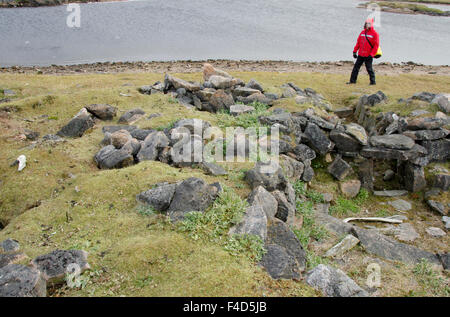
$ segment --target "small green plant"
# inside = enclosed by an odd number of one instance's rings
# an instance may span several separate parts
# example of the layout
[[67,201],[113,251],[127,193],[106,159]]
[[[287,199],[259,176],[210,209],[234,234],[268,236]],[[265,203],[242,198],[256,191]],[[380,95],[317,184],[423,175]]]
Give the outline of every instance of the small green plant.
[[224,247],[229,253],[236,256],[237,255],[245,253],[251,259],[256,262],[259,262],[266,251],[264,248],[264,243],[260,237],[253,235],[234,235],[229,238]]
[[335,205],[331,206],[329,212],[333,215],[337,215],[339,216],[346,215],[349,213],[358,213],[360,209],[359,208],[357,204],[353,201],[342,197],[338,197]]
[[308,270],[312,269],[320,264],[325,264],[326,266],[329,262],[328,259],[320,257],[313,252],[308,250],[306,250],[306,262],[307,268]]
[[293,185],[294,191],[295,189],[296,196],[304,196],[306,193],[306,186],[304,182],[299,180],[297,180]]
[[293,229],[293,231],[296,235],[303,247],[306,249],[311,239],[312,238],[318,241],[325,239],[328,235],[327,230],[322,226],[316,224],[314,218],[314,214],[313,203],[310,201],[303,202],[301,201],[297,201],[296,208],[297,212],[303,217],[303,223],[302,228],[298,229]]
[[147,286],[153,281],[153,277],[151,275],[147,275],[149,276],[140,277],[135,280],[135,285],[140,288],[143,288]]
[[427,293],[431,293],[437,296],[450,296],[450,285],[448,281],[446,281],[433,270],[432,266],[427,259],[421,259],[421,261],[414,267],[413,272],[418,282]]
[[137,208],[138,213],[143,216],[149,216],[154,215],[158,213],[153,207],[149,206],[139,205]]
[[158,131],[164,131],[165,129],[169,130],[173,128],[176,121],[179,121],[177,120],[176,119],[171,121],[165,125],[160,126],[155,129]]
[[375,214],[376,217],[386,217],[390,215],[389,213],[390,212],[385,209],[380,209],[382,210],[377,210]]
[[368,191],[364,188],[361,188],[359,192],[355,198],[354,199],[355,203],[359,205],[360,206],[365,203],[368,199],[370,195]]
[[268,106],[259,102],[255,102],[249,105],[252,106],[256,109],[253,112],[239,115],[240,116],[234,116],[230,115],[228,111],[222,110],[218,112],[219,125],[221,128],[232,127],[241,127],[245,128],[254,127],[261,127],[265,126],[260,123],[258,118],[261,116],[270,114],[268,110]]
[[306,193],[306,197],[310,199],[312,202],[317,203],[323,203],[324,200],[323,195],[323,194],[314,190],[308,190]]
[[178,231],[186,233],[194,240],[203,240],[212,241],[222,246],[233,255],[242,254],[253,260],[258,261],[264,253],[264,242],[259,238],[252,235],[242,236],[234,235],[230,237],[228,234],[230,228],[241,220],[248,203],[242,199],[228,187],[224,187],[223,191],[215,201],[212,207],[207,210],[203,213],[199,212],[192,212],[186,215],[184,220],[178,226]]

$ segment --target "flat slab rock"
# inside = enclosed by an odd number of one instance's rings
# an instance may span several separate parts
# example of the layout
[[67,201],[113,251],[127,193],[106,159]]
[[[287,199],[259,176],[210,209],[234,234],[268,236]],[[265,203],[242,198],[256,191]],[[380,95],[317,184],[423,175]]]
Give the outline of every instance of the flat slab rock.
[[389,260],[400,261],[409,264],[418,264],[423,258],[434,264],[441,264],[435,254],[428,252],[407,244],[401,243],[378,232],[374,230],[368,230],[357,227],[353,227],[352,232],[360,241],[360,244],[364,247],[366,251]]
[[404,135],[394,134],[390,134],[392,135],[372,136],[370,139],[370,144],[375,147],[382,147],[401,150],[407,150],[412,149],[415,143],[413,139]]
[[342,256],[345,252],[350,250],[351,249],[359,243],[359,241],[357,238],[350,234],[348,234],[345,238],[326,252],[325,257],[338,257]]
[[26,256],[24,253],[14,252],[15,253],[10,253],[0,254],[0,268],[4,267],[8,265],[17,263],[22,260],[26,258]]
[[46,282],[39,270],[22,265],[14,264],[13,264],[0,268],[0,297],[45,297],[47,294],[47,287]]
[[300,274],[297,263],[294,257],[289,254],[285,248],[276,244],[269,244],[265,246],[266,252],[263,256],[259,264],[264,267],[270,276],[274,279],[300,279]]
[[407,201],[400,199],[397,200],[388,202],[388,204],[395,208],[396,210],[401,211],[407,211],[411,209],[412,207],[411,203],[410,203]]
[[0,243],[0,251],[7,252],[15,252],[19,250],[20,248],[19,242],[16,240],[9,238]]
[[326,297],[369,297],[368,293],[359,286],[342,271],[326,265],[320,264],[306,274],[306,278],[305,280],[307,284],[321,291]]
[[372,193],[376,196],[387,197],[392,197],[403,196],[409,193],[408,192],[407,190],[383,190],[381,191],[375,191]]
[[65,277],[66,273],[71,273],[67,270],[70,270],[70,265],[75,264],[79,266],[81,273],[90,268],[89,264],[87,262],[88,252],[81,250],[56,250],[47,254],[36,257],[31,263],[33,267],[41,272],[44,279],[50,282],[58,282]]

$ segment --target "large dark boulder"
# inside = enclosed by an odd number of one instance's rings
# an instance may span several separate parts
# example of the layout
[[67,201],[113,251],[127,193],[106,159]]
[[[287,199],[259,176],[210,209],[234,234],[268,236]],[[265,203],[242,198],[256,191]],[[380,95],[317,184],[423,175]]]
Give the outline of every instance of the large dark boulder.
[[375,230],[368,230],[357,227],[353,227],[352,232],[360,241],[360,243],[364,248],[368,252],[389,260],[400,261],[409,264],[418,264],[423,258],[434,264],[440,264],[440,263],[436,255],[427,251],[422,250],[410,245],[398,242],[391,238],[379,233]]
[[337,156],[333,162],[328,166],[328,172],[337,179],[339,180],[343,180],[352,170],[351,166],[344,160],[339,156]]
[[329,135],[331,140],[333,141],[338,152],[344,155],[347,153],[353,153],[358,152],[361,148],[362,147],[360,143],[353,137],[342,131],[338,130],[332,130]]
[[277,203],[278,207],[277,212],[275,215],[275,217],[289,224],[292,224],[294,220],[296,210],[294,205],[290,202],[289,202],[284,193],[283,193],[278,190],[272,192],[273,197],[277,200]]
[[118,123],[121,124],[132,124],[142,118],[145,114],[145,112],[141,109],[133,109],[126,112],[119,118]]
[[404,135],[396,134],[390,134],[392,135],[372,136],[370,139],[370,144],[375,147],[381,147],[393,149],[404,150],[408,150],[412,149],[415,143],[414,140]]
[[169,207],[176,190],[178,184],[160,183],[155,185],[155,187],[141,193],[136,196],[137,201],[145,205],[150,206],[156,210],[161,212],[167,210]]
[[137,156],[138,161],[152,160],[156,160],[160,152],[164,147],[168,146],[170,142],[168,138],[162,131],[156,131],[149,134],[145,139]]
[[216,90],[212,95],[209,100],[209,105],[208,107],[204,109],[210,112],[217,112],[221,110],[229,110],[231,106],[235,104],[233,97],[231,94],[227,93],[223,90]]
[[287,252],[286,248],[276,244],[269,244],[265,246],[266,252],[261,260],[260,265],[264,267],[270,276],[274,279],[300,279],[300,273],[297,262],[293,256]]
[[0,297],[46,297],[47,293],[47,287],[46,282],[40,271],[26,266],[15,264],[11,264],[0,269]]
[[306,145],[304,144],[300,144],[296,146],[293,151],[296,156],[297,160],[302,161],[300,162],[310,161],[316,158],[316,154],[315,151]]
[[267,217],[265,212],[262,206],[256,204],[246,208],[245,213],[242,220],[237,224],[230,229],[229,234],[232,235],[254,235],[258,237],[263,241],[267,238]]
[[36,257],[31,263],[34,268],[40,271],[47,282],[57,283],[62,281],[67,273],[74,273],[70,270],[76,266],[79,270],[80,275],[82,273],[90,267],[87,261],[88,253],[82,250],[56,250],[47,254]]
[[87,111],[92,114],[96,117],[102,120],[111,120],[115,117],[117,110],[118,109],[114,107],[107,104],[93,104],[86,106]]
[[254,168],[245,172],[245,178],[250,185],[252,189],[262,185],[267,191],[273,191],[278,189],[284,191],[287,181],[280,166],[276,162],[271,162],[268,164],[261,162],[257,162],[254,167]]
[[276,215],[278,208],[278,203],[274,196],[263,187],[262,186],[258,186],[251,192],[247,199],[249,205],[254,206],[254,205],[261,206],[265,213],[268,219]]
[[113,145],[107,145],[100,150],[94,157],[94,160],[99,168],[102,169],[123,168],[134,164],[134,160],[132,155],[128,151],[120,149],[116,149]]
[[304,133],[308,137],[311,147],[322,155],[324,155],[329,152],[334,148],[334,143],[330,141],[330,140],[327,136],[316,124],[312,123],[308,123]]
[[183,220],[186,214],[193,211],[203,212],[211,205],[218,195],[221,189],[220,185],[217,183],[209,185],[202,179],[192,177],[185,180],[178,185],[176,189],[168,210],[168,214],[172,221],[176,221]]
[[306,274],[306,278],[305,280],[307,284],[321,291],[326,297],[365,297],[369,296],[368,293],[359,286],[341,270],[322,264],[320,264]]
[[268,220],[267,237],[266,244],[276,244],[280,246],[285,248],[288,254],[295,258],[297,263],[297,267],[300,272],[305,270],[306,266],[306,253],[296,235],[292,232],[287,224],[280,220],[275,218],[273,218]]
[[61,137],[81,137],[85,131],[93,127],[95,123],[93,116],[84,108],[83,108],[73,117],[69,123],[62,127],[60,131],[57,132],[57,135]]
[[434,162],[434,161],[443,162],[448,161],[450,158],[450,140],[448,139],[440,139],[442,140],[428,141],[424,141],[422,142],[422,146],[428,151],[428,155],[431,161]]

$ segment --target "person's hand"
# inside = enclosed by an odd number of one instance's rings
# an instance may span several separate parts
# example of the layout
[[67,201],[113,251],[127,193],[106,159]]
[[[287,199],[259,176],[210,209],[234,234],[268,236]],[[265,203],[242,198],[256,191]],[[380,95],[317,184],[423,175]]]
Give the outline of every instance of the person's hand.
[[357,58],[357,53],[355,52],[353,52],[353,57],[356,58]]

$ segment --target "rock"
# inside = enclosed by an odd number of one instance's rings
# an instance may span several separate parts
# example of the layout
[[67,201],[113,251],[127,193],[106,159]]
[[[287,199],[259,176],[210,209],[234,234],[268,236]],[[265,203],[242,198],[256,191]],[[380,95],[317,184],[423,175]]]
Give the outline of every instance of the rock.
[[258,102],[264,104],[268,106],[272,106],[273,104],[273,99],[270,98],[260,92],[258,92],[246,97],[244,97],[240,96],[236,98],[236,101],[245,104],[251,104],[255,102]]
[[245,85],[247,86],[244,86],[249,88],[258,90],[263,93],[264,91],[264,90],[260,83],[254,79],[252,79]]
[[446,113],[450,113],[450,104],[449,100],[447,96],[442,94],[438,94],[430,101],[431,105],[437,105],[441,111],[445,112]]
[[429,111],[425,110],[418,109],[420,110],[415,110],[410,113],[410,117],[411,116],[415,117],[427,114],[429,114]]
[[338,235],[345,235],[350,233],[353,226],[349,223],[345,223],[340,219],[333,217],[329,215],[329,204],[316,204],[316,210],[315,215],[316,223],[323,226],[326,230],[331,231]]
[[255,235],[259,237],[264,241],[267,236],[267,218],[266,214],[263,209],[260,205],[253,205],[248,207],[247,206],[243,219],[239,223],[231,228],[229,232],[230,235],[238,234],[239,235]]
[[209,81],[210,77],[214,75],[217,75],[230,78],[233,77],[224,71],[217,69],[215,69],[212,65],[208,63],[204,63],[203,66],[203,75],[204,81]]
[[442,220],[444,223],[446,229],[450,229],[450,217],[444,216],[443,215]]
[[109,133],[113,133],[120,130],[125,130],[131,133],[138,128],[136,126],[124,125],[114,125],[112,126],[105,126],[101,129],[104,134]]
[[361,145],[367,145],[368,143],[368,137],[366,131],[362,126],[355,123],[352,123],[345,125],[345,132],[350,135],[354,137]]
[[98,118],[102,120],[112,120],[116,115],[117,109],[114,107],[107,104],[92,104],[88,106],[86,106],[86,110],[93,115]]
[[330,141],[328,137],[326,135],[316,124],[312,123],[308,123],[304,133],[305,133],[308,138],[313,149],[314,149],[321,154],[324,155],[329,152],[334,148],[334,143]]
[[121,149],[117,150],[113,145],[109,145],[104,147],[95,155],[94,160],[100,169],[105,169],[120,168],[132,165],[134,162],[133,156],[126,151]]
[[[173,125],[173,129],[185,128],[190,134],[195,135],[202,137],[205,130],[211,126],[209,122],[199,119],[183,119],[176,121]],[[185,132],[180,130],[179,132]]]
[[240,83],[238,79],[221,76],[217,75],[214,75],[209,78],[208,82],[210,83],[213,88],[218,89],[227,89],[232,87]]
[[11,264],[0,269],[0,297],[46,297],[47,291],[46,281],[38,270],[21,265],[15,264]]
[[15,252],[9,252],[11,253],[0,254],[0,268],[4,267],[11,264],[15,264],[22,260],[26,259],[27,256],[23,253]]
[[48,282],[57,283],[64,279],[67,273],[72,273],[70,266],[77,265],[80,270],[80,274],[91,267],[87,262],[88,252],[81,250],[56,250],[47,254],[36,257],[31,263],[33,267],[41,272],[44,279]]
[[337,244],[330,249],[325,253],[325,257],[341,257],[343,254],[351,249],[359,243],[359,241],[357,238],[350,234],[349,234]]
[[297,160],[302,161],[300,162],[310,161],[316,158],[316,154],[314,150],[311,149],[311,148],[304,144],[300,144],[296,146],[293,151],[296,156]]
[[174,144],[170,151],[171,160],[174,166],[178,167],[182,167],[191,166],[196,163],[200,163],[204,161],[203,158],[203,140],[200,136],[196,135],[192,135],[191,137],[184,137]]
[[387,101],[388,98],[386,96],[382,91],[378,91],[377,93],[367,96],[366,99],[362,99],[365,101],[364,104],[368,105],[373,107],[374,105]]
[[422,166],[418,166],[409,162],[404,165],[402,176],[403,174],[403,180],[405,188],[410,191],[415,192],[420,191],[426,187],[427,183],[425,178],[424,169]]
[[311,115],[307,113],[304,113],[304,114],[307,118],[309,122],[309,123],[313,123],[319,127],[323,129],[329,130],[333,130],[336,126],[336,124],[334,123],[332,123],[320,117],[315,115]]
[[435,130],[424,130],[406,131],[402,134],[414,140],[422,141],[427,140],[427,141],[431,140],[435,140],[445,138],[449,133],[449,131],[444,129],[439,129]]
[[370,139],[370,144],[375,147],[383,147],[387,148],[403,150],[407,150],[411,149],[414,145],[414,140],[406,136],[397,134],[392,134],[390,135],[376,136],[372,136]]
[[390,260],[399,261],[409,264],[418,264],[423,258],[434,264],[440,264],[435,254],[422,250],[410,245],[398,242],[388,237],[373,230],[368,230],[356,227],[353,227],[352,232],[360,241],[360,243],[365,249],[368,252]]
[[351,166],[339,156],[337,156],[333,162],[328,167],[328,172],[332,175],[337,179],[339,180],[343,180],[352,170]]
[[335,143],[335,148],[341,153],[349,153],[357,152],[360,150],[361,146],[360,142],[358,141],[353,137],[342,131],[336,130],[332,130],[329,135],[331,140]]
[[450,253],[446,252],[448,253],[438,254],[438,256],[441,262],[444,269],[445,270],[450,270]]
[[428,92],[420,92],[415,94],[410,98],[414,100],[419,100],[427,102],[430,102],[435,98],[436,94]]
[[429,152],[425,148],[417,144],[410,150],[400,150],[378,147],[372,147],[368,146],[361,148],[360,155],[366,158],[380,159],[387,160],[394,160],[418,162],[423,159],[426,159],[426,163],[428,164],[428,160],[425,155]]
[[295,181],[300,180],[303,174],[304,170],[304,164],[286,155],[280,155],[280,164],[286,177]]
[[280,246],[286,249],[286,252],[296,260],[297,264],[298,271],[304,271],[306,264],[306,253],[302,247],[299,240],[294,233],[290,230],[288,225],[282,221],[273,217],[272,219],[268,219],[267,237],[266,244],[275,244]]
[[364,159],[358,166],[358,176],[361,182],[361,187],[362,187],[369,191],[373,191],[373,182],[374,178],[373,165],[373,160],[369,159]]
[[13,238],[8,238],[0,243],[0,248],[1,251],[6,253],[19,251],[20,250],[20,246],[17,240],[11,239]]
[[289,224],[292,224],[294,220],[296,210],[294,205],[289,202],[286,197],[284,193],[283,193],[278,190],[272,192],[273,197],[277,200],[278,206],[277,212],[275,216],[277,218]]
[[137,158],[139,162],[146,160],[156,160],[158,156],[160,151],[165,147],[169,145],[169,140],[163,132],[159,131],[155,131],[148,135],[144,141],[138,154],[137,153]]
[[420,237],[419,235],[411,224],[407,223],[400,223],[394,230],[394,234],[397,239],[401,241],[410,242],[414,241],[415,240]]
[[60,131],[57,132],[57,135],[61,137],[81,137],[85,131],[93,127],[95,124],[94,120],[92,116],[86,109],[87,108],[82,108],[71,120],[68,124],[62,127]]
[[144,141],[145,139],[150,133],[155,132],[155,130],[149,129],[141,129],[137,128],[129,131],[132,137],[140,141]]
[[323,292],[324,295],[328,297],[369,297],[368,293],[360,287],[342,271],[326,265],[320,264],[306,274],[306,278],[305,280],[307,284]]
[[446,214],[445,208],[443,204],[437,201],[431,200],[427,200],[427,204],[432,210],[437,212],[440,214],[445,216]]
[[26,137],[27,140],[33,141],[37,140],[40,134],[39,132],[34,131],[26,129],[25,129],[24,133]]
[[253,94],[257,93],[261,93],[259,90],[246,87],[236,87],[233,91],[233,97],[237,98],[238,97],[247,97]]
[[15,96],[16,94],[13,90],[9,89],[4,89],[3,92],[4,96]]
[[261,260],[260,265],[264,267],[270,276],[275,279],[300,279],[300,273],[298,267],[297,262],[294,257],[289,254],[285,248],[276,244],[269,244],[265,246],[266,251]]
[[271,126],[278,124],[281,132],[283,132],[290,133],[288,132],[292,130],[294,124],[293,121],[292,116],[290,113],[286,112],[283,112],[279,113],[273,113],[272,115],[259,117],[259,120],[261,124]]
[[155,185],[155,187],[141,193],[136,196],[136,200],[141,203],[145,205],[149,205],[157,211],[161,212],[166,211],[169,207],[178,184],[160,183]]
[[283,174],[281,167],[275,162],[271,162],[268,164],[261,162],[257,162],[254,167],[254,168],[245,172],[245,178],[250,185],[252,189],[254,189],[259,186],[263,186],[266,190],[271,191],[278,190],[284,191],[287,183],[287,179]]
[[427,199],[428,199],[433,196],[437,196],[440,195],[441,191],[439,188],[433,188],[429,190],[424,193],[424,198]]
[[278,203],[274,196],[270,193],[262,186],[258,186],[251,192],[247,199],[250,206],[261,206],[267,217],[268,218],[276,217],[275,216],[278,210]]
[[291,98],[297,96],[297,92],[292,88],[290,87],[286,87],[283,92],[281,98]]
[[400,199],[393,201],[389,201],[388,204],[395,208],[398,211],[407,211],[411,209],[412,207],[411,203],[410,203],[407,201]]
[[55,144],[66,142],[66,140],[61,137],[57,135],[49,134],[45,135],[44,135],[42,139],[43,142],[50,145],[57,145]]
[[361,187],[361,182],[358,180],[350,180],[348,181],[339,183],[340,189],[344,196],[351,198],[353,198],[357,196]]
[[111,143],[116,149],[119,149],[123,147],[126,143],[132,139],[132,137],[130,133],[126,130],[120,130],[115,132],[110,135]]
[[226,93],[224,90],[217,90],[211,97],[209,101],[210,108],[210,112],[217,112],[224,109],[229,110],[231,106],[235,104],[234,100],[231,94]]
[[126,124],[130,125],[136,122],[140,119],[145,115],[145,112],[143,110],[139,109],[134,109],[126,112],[119,118],[118,123],[121,124]]
[[201,165],[203,169],[207,174],[217,176],[221,176],[226,175],[228,174],[226,170],[221,166],[217,164],[206,162],[202,162]]
[[195,82],[189,82],[172,76],[168,74],[165,75],[164,84],[164,90],[167,91],[172,87],[176,90],[182,88],[183,88],[187,91],[193,92],[197,91],[201,89],[201,85],[199,83]]
[[448,139],[440,139],[442,140],[428,141],[424,141],[422,142],[422,146],[428,151],[428,155],[431,161],[434,162],[434,161],[443,162],[450,160],[450,140]]
[[384,190],[380,191],[375,191],[372,193],[376,196],[387,197],[392,197],[403,196],[407,194],[409,192],[406,190]]
[[383,176],[383,180],[386,181],[391,181],[395,176],[395,172],[390,169],[389,169],[385,171]]
[[212,184],[210,185],[206,184],[204,180],[198,178],[192,177],[180,183],[177,187],[171,203],[168,209],[168,214],[172,221],[176,221],[183,220],[186,214],[193,211],[203,212],[211,205],[218,195],[220,191],[220,186],[217,184]]
[[424,117],[420,118],[417,118],[410,121],[408,121],[407,129],[410,130],[433,130],[438,129],[445,125],[445,121],[439,118],[435,118]]
[[435,176],[434,183],[433,187],[439,188],[445,191],[446,191],[449,189],[450,185],[450,175],[448,174],[436,174]]
[[301,179],[306,182],[310,182],[313,178],[315,174],[314,171],[314,170],[311,166],[311,162],[310,160],[306,160],[305,162],[304,160],[304,171]]
[[234,105],[230,106],[230,114],[234,116],[238,116],[239,115],[253,112],[256,109],[252,106],[242,105],[237,104],[239,105]]
[[442,237],[446,235],[446,234],[442,229],[435,227],[428,227],[426,230],[426,231],[430,236],[435,237]]

